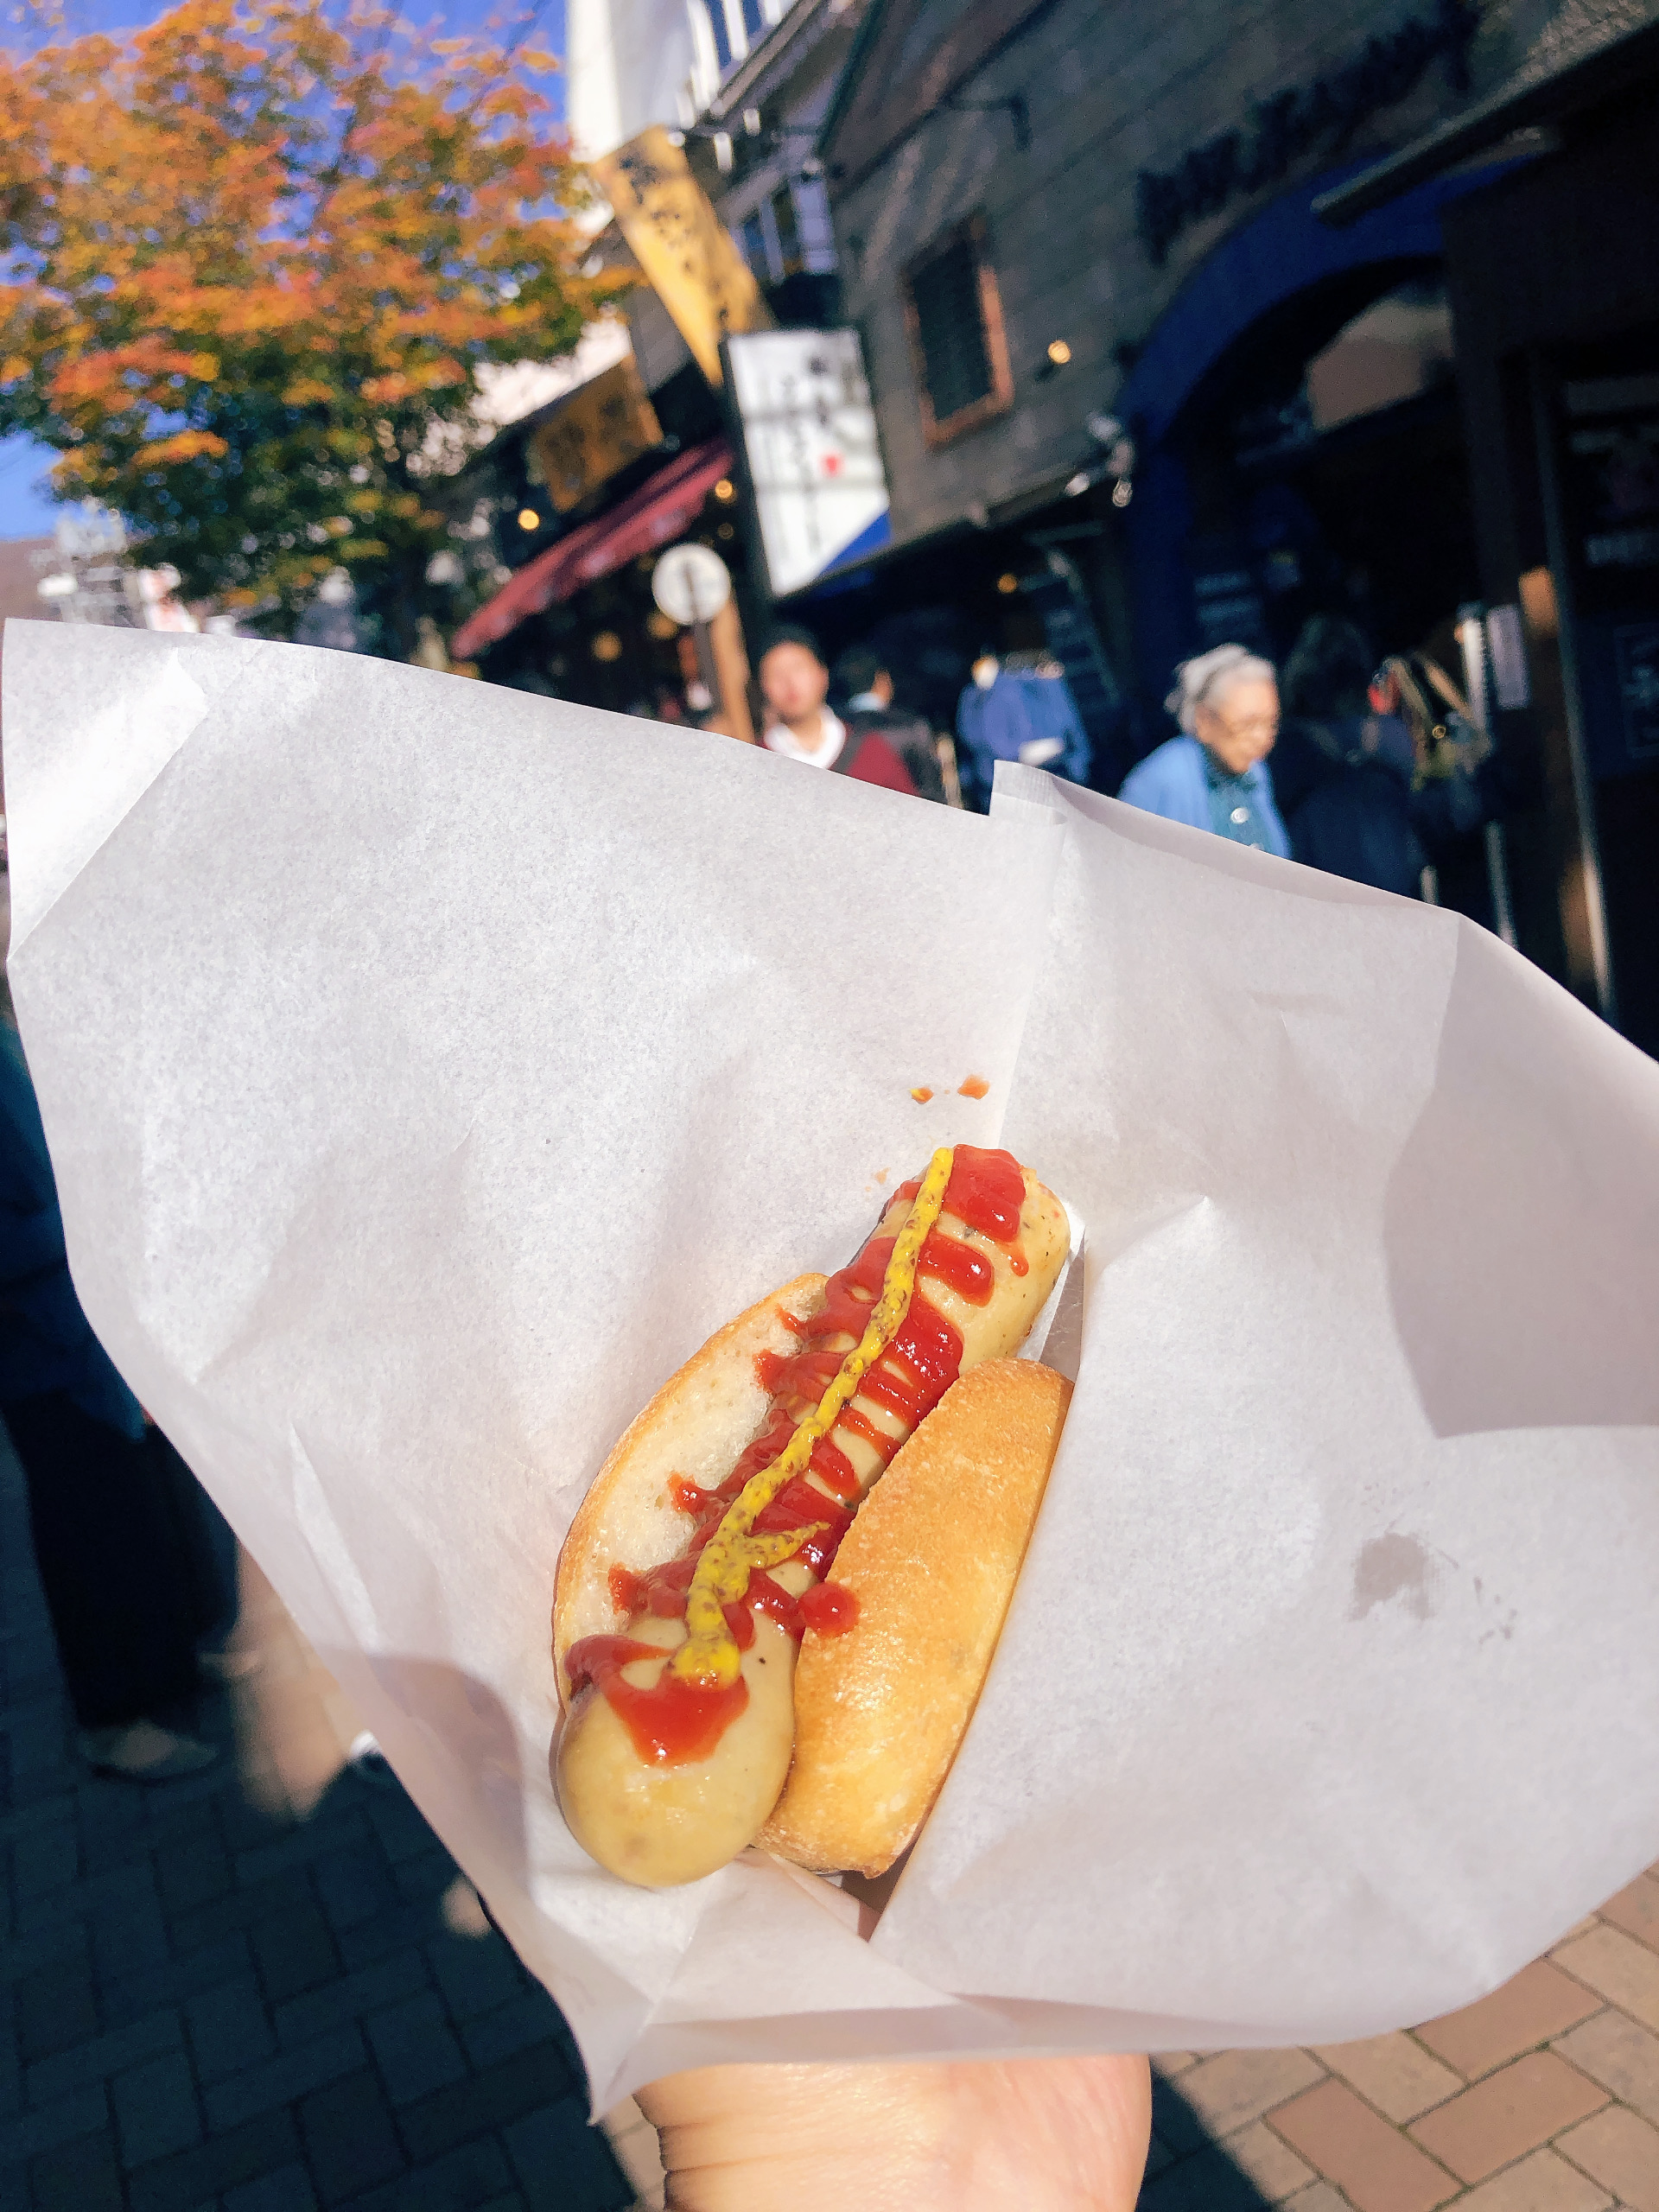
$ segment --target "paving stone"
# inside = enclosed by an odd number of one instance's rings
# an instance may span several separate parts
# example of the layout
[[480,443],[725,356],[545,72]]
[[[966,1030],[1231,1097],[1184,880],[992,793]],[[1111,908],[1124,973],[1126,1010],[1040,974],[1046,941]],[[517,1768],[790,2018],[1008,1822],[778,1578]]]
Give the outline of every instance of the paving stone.
[[127,2184],[130,2212],[176,2212],[208,2203],[232,2187],[257,2178],[298,2161],[302,2149],[291,2113],[285,2109],[267,2113],[234,2130],[210,2136],[197,2146],[129,2174]]
[[326,1916],[336,1932],[370,1920],[400,1895],[377,1840],[328,1853],[313,1870],[313,1880]]
[[1600,1917],[1655,1949],[1659,1951],[1659,1880],[1645,1874],[1600,1908]]
[[143,1885],[130,1897],[104,1904],[91,1915],[89,1930],[94,1968],[101,1978],[125,1975],[165,1963],[169,1953],[168,1939],[152,1868],[145,1861]]
[[333,2205],[404,2171],[405,2158],[375,2075],[365,2069],[308,2095],[300,2105],[300,2122],[316,2189],[325,2205]]
[[341,1963],[331,1934],[318,1906],[309,1898],[249,1928],[249,1935],[265,1995],[272,2005],[338,1977]]
[[123,2163],[129,2168],[142,2166],[199,2143],[202,2132],[192,2071],[183,2051],[176,2051],[149,2061],[116,2077],[111,2086]]
[[1596,1999],[1548,1960],[1539,1960],[1491,1995],[1472,2005],[1415,2029],[1416,2039],[1470,2081],[1476,2079],[1510,2060],[1557,2037],[1600,2008]]
[[1285,2201],[1285,2212],[1350,2212],[1346,2202],[1328,2183],[1319,2180]]
[[1222,2147],[1268,2201],[1274,2203],[1315,2178],[1313,2170],[1262,2122],[1257,2121],[1227,2137]]
[[175,1953],[182,1954],[218,1940],[232,1931],[244,1931],[264,1925],[287,1910],[300,1910],[315,1904],[309,1884],[303,1869],[294,1869],[261,1885],[238,1889],[192,1910],[173,1915],[168,1924]]
[[503,2138],[531,2212],[564,2212],[573,2195],[599,2212],[626,2212],[634,2201],[632,2189],[618,2165],[602,2131],[588,2124],[584,2100],[569,2096],[503,2128]]
[[1373,2112],[1344,2082],[1329,2079],[1273,2114],[1269,2123],[1321,2176],[1335,2183],[1361,2212],[1429,2212],[1457,2194],[1457,2185],[1441,2167]]
[[428,1943],[428,1955],[453,2017],[461,2024],[494,2010],[526,1990],[526,1976],[510,1948],[500,1936],[462,1937],[445,1935]]
[[1410,2128],[1410,2135],[1467,2183],[1478,2183],[1605,2104],[1607,2093],[1549,2050],[1525,2055],[1431,2112]]
[[307,2040],[430,1986],[422,1951],[407,1948],[290,1999],[274,2009],[273,2018],[279,2041],[284,2044]]
[[480,2071],[537,2044],[559,2037],[563,2024],[551,1999],[540,1988],[531,1988],[491,2013],[462,2027],[461,2040],[471,2064]]
[[413,2162],[426,2164],[468,2138],[489,2132],[581,2089],[581,2079],[550,2044],[543,2044],[505,2062],[488,2072],[461,2081],[398,2112],[398,2126]]
[[409,1797],[401,1791],[373,1789],[364,1805],[385,1853],[393,1866],[430,1848],[435,1840],[433,1831]]
[[392,1870],[398,1893],[408,1901],[441,1897],[456,1878],[456,1866],[448,1853],[442,1848],[408,1857]]
[[1203,2123],[1180,2093],[1179,2086],[1164,2080],[1155,2071],[1152,2077],[1152,2107],[1154,2136],[1177,2158],[1203,2148],[1211,2140]]
[[97,2036],[99,2031],[99,2006],[90,1968],[84,1961],[76,1960],[36,1969],[19,1980],[14,1988],[15,2024],[20,2057],[25,2065]]
[[1659,2126],[1659,2038],[1618,2011],[1606,2008],[1558,2041],[1554,2047],[1570,2063]]
[[211,2084],[271,2056],[276,2042],[257,1979],[251,1970],[192,1997],[185,2005],[185,2021],[198,2077],[204,2084]]
[[1408,2034],[1393,2033],[1358,2042],[1319,2047],[1315,2055],[1389,2120],[1402,2125],[1459,2092],[1464,2085],[1461,2076],[1423,2050]]
[[64,1814],[14,1838],[11,1846],[11,1883],[20,1909],[45,1910],[51,1892],[76,1881],[80,1872],[79,1836],[72,1801]]
[[1198,2063],[1198,2054],[1188,2052],[1168,2052],[1152,2055],[1150,2063],[1154,2071],[1168,2079],[1175,2079],[1185,2070]]
[[252,1969],[252,1953],[244,1932],[234,1931],[213,1942],[172,1959],[162,1966],[103,1985],[100,1998],[106,2029],[124,2026],[162,2003],[181,2005],[198,1993]]
[[520,2202],[505,2150],[493,2136],[485,2136],[462,2145],[435,2164],[405,2174],[395,2181],[350,2200],[349,2212],[467,2212],[500,2200],[505,2191],[515,2203]]
[[302,2164],[295,2164],[226,2191],[221,2200],[222,2212],[315,2212],[318,2201],[309,2177]]
[[155,2011],[130,2024],[61,2050],[27,2069],[26,2087],[31,2104],[42,2105],[83,2084],[112,2075],[144,2059],[182,2045],[182,2029],[176,2011]]
[[[28,2202],[36,2212],[121,2212],[124,2200],[113,2133],[108,2127],[79,2138],[35,2158],[29,2170]],[[7,2201],[3,2190],[0,2190],[0,2202]]]
[[362,2069],[368,2057],[358,2028],[346,2025],[304,2045],[280,2050],[274,2057],[237,2073],[204,2090],[204,2101],[210,2126],[217,2131],[233,2127],[260,2113],[289,2103],[308,2092]]
[[43,1924],[14,1930],[0,1950],[0,1980],[13,1985],[41,1968],[73,1961],[86,1961],[91,1948],[84,1926],[55,1918]]
[[1608,2212],[1614,2200],[1550,2148],[1540,2149],[1459,2199],[1456,2212]]
[[350,1808],[309,1821],[292,1831],[237,1852],[233,1859],[237,1880],[244,1885],[261,1883],[296,1866],[310,1866],[336,1848],[346,1849],[368,1842],[371,1833],[366,1819],[359,1808]]
[[26,2113],[6,2126],[4,2150],[13,2160],[23,2161],[105,2127],[110,2117],[105,2085],[100,2081],[78,2088],[65,2096]]
[[366,2017],[363,2024],[393,2106],[412,2102],[467,2075],[467,2062],[448,2024],[441,1998],[435,1991],[427,1991]]
[[1654,2031],[1659,2031],[1659,1955],[1616,1927],[1602,1926],[1559,1948],[1552,1957],[1574,1977]]
[[436,1901],[423,1900],[400,1904],[360,1923],[340,1929],[336,1939],[340,1955],[348,1971],[355,1971],[397,1951],[427,1942],[442,1926]]
[[1324,2079],[1322,2069],[1305,2050],[1247,2050],[1224,2052],[1205,2059],[1180,2076],[1179,2091],[1212,2133],[1222,2138]]
[[171,1841],[156,1854],[157,1877],[164,1909],[169,1915],[202,1904],[228,1894],[235,1884],[230,1859],[217,1833],[211,1830]]
[[1633,2112],[1612,2106],[1562,2135],[1554,2148],[1616,2196],[1633,2212],[1659,2212],[1659,2131]]

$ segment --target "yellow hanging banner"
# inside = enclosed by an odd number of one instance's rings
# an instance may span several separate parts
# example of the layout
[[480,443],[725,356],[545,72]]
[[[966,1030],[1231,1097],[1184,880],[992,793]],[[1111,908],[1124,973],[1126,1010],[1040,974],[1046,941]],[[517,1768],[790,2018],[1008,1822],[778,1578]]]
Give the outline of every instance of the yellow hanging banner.
[[718,348],[725,335],[772,328],[774,323],[753,274],[696,177],[683,151],[661,126],[652,126],[589,167],[642,270],[680,331],[706,379],[714,386],[723,381]]
[[530,436],[532,477],[538,474],[556,512],[568,512],[622,468],[663,442],[661,429],[632,353],[575,391]]

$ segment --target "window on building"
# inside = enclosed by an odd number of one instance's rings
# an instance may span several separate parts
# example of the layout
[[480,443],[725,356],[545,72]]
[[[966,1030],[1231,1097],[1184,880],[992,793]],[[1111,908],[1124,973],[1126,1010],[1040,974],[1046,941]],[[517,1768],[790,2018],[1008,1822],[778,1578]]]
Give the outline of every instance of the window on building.
[[925,434],[930,445],[944,444],[1007,409],[1013,395],[998,288],[987,256],[984,219],[975,215],[944,234],[911,265],[906,275],[906,308],[921,397]]
[[785,276],[798,273],[806,266],[805,257],[796,203],[790,186],[786,184],[774,193],[772,199],[772,207],[778,241],[781,275]]
[[741,224],[739,235],[741,250],[748,266],[758,281],[763,283],[772,281],[772,273],[764,227],[759,212],[747,217]]
[[730,41],[725,14],[724,0],[705,0],[706,11],[711,31],[718,66],[722,73],[730,68],[733,58]]

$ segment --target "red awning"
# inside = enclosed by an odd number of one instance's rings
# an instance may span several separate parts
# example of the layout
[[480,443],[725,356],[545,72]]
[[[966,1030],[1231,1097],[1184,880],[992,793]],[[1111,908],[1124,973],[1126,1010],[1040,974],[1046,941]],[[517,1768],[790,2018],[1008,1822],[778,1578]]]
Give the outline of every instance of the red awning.
[[521,569],[455,632],[449,647],[453,658],[466,659],[510,634],[521,622],[639,556],[679,538],[696,518],[715,484],[733,471],[733,451],[723,440],[715,440],[679,454],[612,511],[574,530]]

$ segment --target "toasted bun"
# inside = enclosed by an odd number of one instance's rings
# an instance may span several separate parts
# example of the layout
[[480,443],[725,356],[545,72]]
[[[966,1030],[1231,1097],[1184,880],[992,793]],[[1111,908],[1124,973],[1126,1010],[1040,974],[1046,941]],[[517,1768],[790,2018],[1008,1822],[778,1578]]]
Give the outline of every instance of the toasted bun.
[[823,1305],[826,1277],[809,1273],[770,1294],[719,1331],[657,1393],[610,1452],[567,1533],[556,1574],[553,1626],[560,1704],[569,1702],[564,1656],[581,1637],[614,1632],[620,1624],[608,1586],[609,1571],[618,1564],[642,1573],[680,1552],[691,1524],[668,1496],[668,1478],[676,1472],[700,1486],[713,1488],[726,1478],[761,1424],[770,1396],[755,1370],[759,1353],[793,1351],[800,1341],[781,1316],[810,1317]]
[[804,1635],[795,1678],[796,1753],[787,1785],[758,1843],[808,1868],[882,1873],[913,1839],[944,1782],[982,1688],[1029,1540],[1071,1396],[1071,1384],[1036,1363],[1003,1358],[976,1366],[950,1388],[869,1494],[838,1551],[830,1578],[857,1596],[857,1624],[841,1636]]

